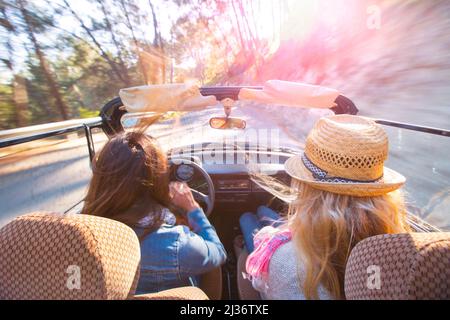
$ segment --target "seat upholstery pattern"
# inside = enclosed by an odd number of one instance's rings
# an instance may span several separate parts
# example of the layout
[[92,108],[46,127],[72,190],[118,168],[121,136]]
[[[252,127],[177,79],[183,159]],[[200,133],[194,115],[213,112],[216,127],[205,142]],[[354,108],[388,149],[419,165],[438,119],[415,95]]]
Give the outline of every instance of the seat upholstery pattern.
[[133,297],[133,300],[209,300],[209,297],[200,289],[196,287],[181,287],[178,288],[161,291],[157,293],[153,293],[137,295]]
[[66,215],[47,213],[33,213],[16,218],[0,230],[0,299],[128,299],[134,294],[139,276],[140,251],[139,242],[135,233],[131,228],[117,221],[99,217],[78,214]]
[[[450,299],[450,233],[414,233],[410,234],[384,234],[368,238],[358,243],[352,251],[347,263],[345,275],[345,293],[347,299],[403,299],[407,300],[424,299]],[[377,286],[374,281],[375,272],[379,272],[379,281]]]

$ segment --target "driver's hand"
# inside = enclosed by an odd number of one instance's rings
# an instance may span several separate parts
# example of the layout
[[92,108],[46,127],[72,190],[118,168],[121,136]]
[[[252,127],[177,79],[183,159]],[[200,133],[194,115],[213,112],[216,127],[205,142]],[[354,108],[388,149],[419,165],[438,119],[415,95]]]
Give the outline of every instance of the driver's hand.
[[186,183],[176,182],[171,182],[169,186],[170,197],[172,204],[182,209],[187,213],[192,211],[200,207],[198,203],[195,200],[189,187]]

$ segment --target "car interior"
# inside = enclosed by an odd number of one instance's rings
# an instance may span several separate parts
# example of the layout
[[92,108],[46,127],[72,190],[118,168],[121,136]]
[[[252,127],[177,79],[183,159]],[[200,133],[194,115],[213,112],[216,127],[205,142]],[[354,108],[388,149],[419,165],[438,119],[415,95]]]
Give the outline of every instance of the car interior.
[[[243,212],[254,212],[263,205],[281,213],[286,212],[286,204],[265,189],[252,178],[253,169],[263,173],[268,172],[276,180],[290,185],[290,178],[284,170],[283,163],[297,151],[288,149],[261,149],[246,145],[224,145],[220,147],[229,160],[221,164],[205,162],[205,153],[210,154],[215,142],[205,141],[201,145],[183,146],[183,158],[177,157],[180,150],[174,149],[168,150],[171,180],[187,182],[217,232],[228,253],[228,259],[222,267],[203,276],[200,287],[185,287],[168,290],[163,292],[135,295],[136,284],[139,277],[139,244],[132,230],[119,222],[104,218],[73,214],[66,215],[42,212],[36,212],[18,217],[0,230],[0,299],[195,299],[256,300],[261,298],[245,275],[245,262],[248,255],[244,247],[239,226],[239,218]],[[430,225],[430,230],[418,229],[413,234],[383,235],[369,238],[361,242],[353,249],[346,268],[345,291],[347,299],[436,299],[449,298],[450,233],[440,232],[421,232],[433,230]],[[101,111],[103,130],[108,137],[123,130],[121,117],[127,113],[120,98],[115,98],[106,104]],[[369,265],[379,265],[385,270],[387,277],[383,278],[388,284],[380,290],[369,290],[366,285],[367,269]],[[245,121],[232,120],[228,123],[228,115],[225,109],[226,116],[222,119],[211,119],[210,126],[218,130],[239,130],[246,126]],[[357,110],[351,100],[340,95],[333,108],[334,113],[356,114]],[[79,284],[74,276],[79,270],[69,267],[78,265],[89,272],[90,276],[83,278],[83,290],[68,291],[62,283],[75,287]],[[218,100],[238,98],[229,88],[216,94]],[[447,284],[447,290],[443,289],[442,282]],[[236,159],[245,159],[244,164]],[[278,161],[273,161],[275,154]]]

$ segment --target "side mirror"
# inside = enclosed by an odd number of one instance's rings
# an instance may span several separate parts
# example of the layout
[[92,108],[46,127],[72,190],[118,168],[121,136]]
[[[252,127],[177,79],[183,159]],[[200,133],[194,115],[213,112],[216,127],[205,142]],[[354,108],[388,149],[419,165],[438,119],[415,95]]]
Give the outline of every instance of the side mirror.
[[209,123],[211,128],[218,129],[245,129],[246,125],[246,124],[245,120],[239,118],[221,117],[214,117],[210,119]]
[[163,115],[164,114],[156,113],[144,112],[140,112],[138,113],[127,113],[122,116],[120,120],[121,122],[122,127],[126,130],[126,129],[130,129],[141,126],[147,126],[151,125],[159,120]]

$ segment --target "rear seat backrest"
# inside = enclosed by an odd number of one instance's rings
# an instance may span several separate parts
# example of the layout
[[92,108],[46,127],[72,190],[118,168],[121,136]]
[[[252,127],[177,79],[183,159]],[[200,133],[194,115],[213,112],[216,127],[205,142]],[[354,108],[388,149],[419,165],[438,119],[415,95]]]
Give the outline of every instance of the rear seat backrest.
[[405,299],[409,300],[422,299],[450,299],[450,233],[439,233],[385,234],[367,238],[356,245],[352,251],[347,263],[345,275],[345,294],[347,299]]

